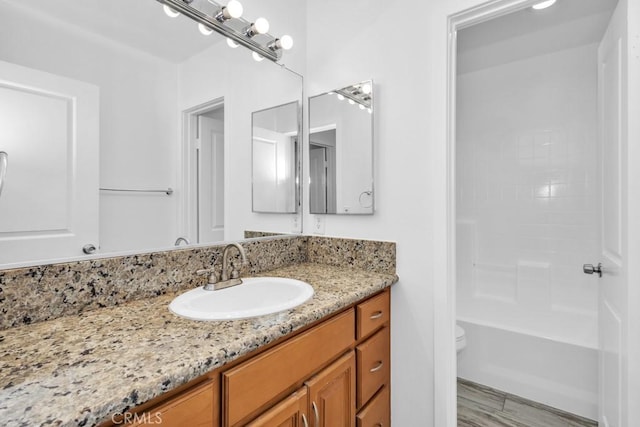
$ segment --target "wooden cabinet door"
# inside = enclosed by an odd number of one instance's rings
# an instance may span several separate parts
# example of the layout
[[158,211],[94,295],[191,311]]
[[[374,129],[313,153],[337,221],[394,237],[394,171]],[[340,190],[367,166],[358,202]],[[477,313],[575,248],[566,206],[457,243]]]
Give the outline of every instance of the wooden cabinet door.
[[310,410],[310,427],[355,427],[355,385],[356,375],[355,358],[353,350],[306,382],[309,394]]
[[309,427],[308,420],[308,397],[307,388],[303,387],[292,395],[280,402],[253,421],[247,424],[246,427]]
[[357,408],[359,409],[368,402],[371,397],[385,384],[389,383],[390,373],[390,328],[385,326],[382,330],[378,331],[375,335],[356,347],[357,377]]
[[215,408],[216,404],[216,390],[214,381],[210,380],[186,392],[180,394],[159,406],[142,413],[133,416],[133,423],[123,423],[133,427],[149,427],[159,425],[165,427],[181,427],[185,426],[194,427],[213,427],[219,425]]
[[356,416],[356,427],[389,427],[391,423],[390,414],[390,394],[388,386],[384,386],[371,400]]

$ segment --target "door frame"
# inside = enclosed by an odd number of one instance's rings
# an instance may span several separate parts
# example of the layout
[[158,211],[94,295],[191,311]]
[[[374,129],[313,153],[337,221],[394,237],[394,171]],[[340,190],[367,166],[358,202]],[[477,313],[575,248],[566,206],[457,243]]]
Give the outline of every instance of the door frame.
[[457,35],[457,31],[532,6],[541,0],[494,0],[483,4],[451,14],[447,18],[447,90],[446,183],[446,222],[445,226],[446,238],[441,247],[445,247],[446,268],[441,281],[436,280],[434,291],[434,300],[442,302],[434,305],[434,349],[434,426],[457,427],[457,399],[456,386],[457,356],[455,344],[456,306],[456,129]]
[[[197,242],[198,236],[198,196],[197,159],[192,155],[198,129],[198,116],[209,111],[224,107],[224,97],[220,97],[192,107],[182,111],[181,130],[180,159],[181,170],[178,177],[182,191],[178,192],[178,230],[179,236],[186,237],[193,243]],[[226,153],[226,137],[224,144]]]

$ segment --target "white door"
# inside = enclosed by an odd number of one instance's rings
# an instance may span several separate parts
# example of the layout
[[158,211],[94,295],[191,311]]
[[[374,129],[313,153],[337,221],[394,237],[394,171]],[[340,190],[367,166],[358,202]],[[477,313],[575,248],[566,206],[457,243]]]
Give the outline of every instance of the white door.
[[[600,357],[600,407],[599,424],[605,427],[635,427],[639,421],[630,417],[630,406],[639,404],[630,400],[630,384],[638,380],[630,378],[632,371],[629,358],[629,337],[640,332],[630,323],[629,302],[629,269],[632,265],[628,244],[635,239],[629,233],[637,228],[629,226],[640,219],[629,215],[630,198],[638,197],[629,192],[630,179],[636,166],[629,157],[630,129],[629,91],[636,86],[640,76],[629,72],[628,18],[633,18],[628,9],[628,0],[620,0],[598,50],[600,136],[602,143],[601,161],[602,173],[602,277],[600,281],[599,323]],[[638,116],[631,119],[637,122]]]
[[205,116],[199,116],[199,156],[198,205],[198,243],[216,242],[224,240],[224,125],[222,120],[210,118]]
[[98,143],[99,139],[98,88],[83,82],[0,61],[0,150],[9,154],[0,203],[0,264],[17,263],[32,260],[49,260],[83,255],[83,245],[90,244],[98,246]]

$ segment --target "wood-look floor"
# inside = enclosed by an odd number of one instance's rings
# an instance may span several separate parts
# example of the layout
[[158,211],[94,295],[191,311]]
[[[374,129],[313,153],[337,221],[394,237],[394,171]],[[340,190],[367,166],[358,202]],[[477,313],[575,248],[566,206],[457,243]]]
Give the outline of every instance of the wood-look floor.
[[457,399],[458,417],[458,427],[598,427],[595,421],[584,418],[535,402],[510,394],[462,379],[458,379]]

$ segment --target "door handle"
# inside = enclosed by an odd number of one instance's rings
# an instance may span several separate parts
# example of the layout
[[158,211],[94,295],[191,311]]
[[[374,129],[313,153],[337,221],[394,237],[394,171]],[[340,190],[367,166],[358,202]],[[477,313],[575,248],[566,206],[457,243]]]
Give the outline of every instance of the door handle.
[[592,264],[584,264],[583,267],[583,272],[586,274],[592,274],[596,273],[600,277],[602,277],[602,264],[598,262],[598,265],[594,267]]

